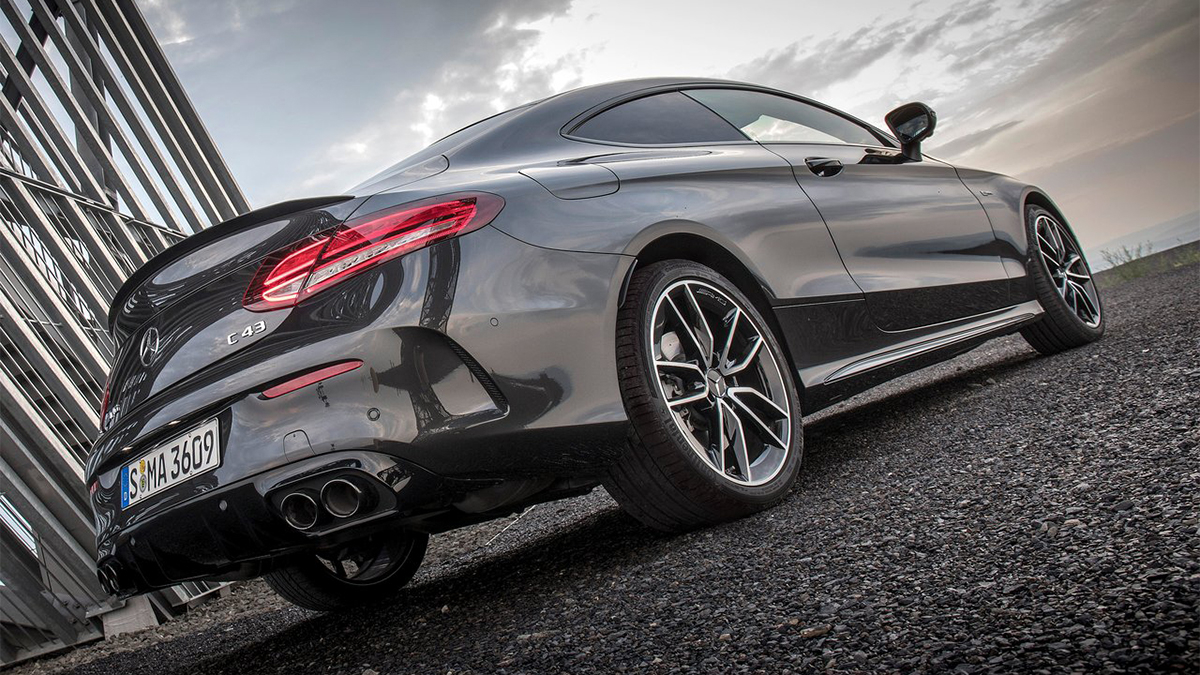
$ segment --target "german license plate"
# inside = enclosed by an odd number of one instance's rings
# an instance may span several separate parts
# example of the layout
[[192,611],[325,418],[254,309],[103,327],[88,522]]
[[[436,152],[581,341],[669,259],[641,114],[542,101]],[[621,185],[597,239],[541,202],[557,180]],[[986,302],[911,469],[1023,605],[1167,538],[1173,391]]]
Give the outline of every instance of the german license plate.
[[220,465],[221,457],[218,420],[214,418],[162,444],[138,460],[124,467],[121,474],[121,505],[123,509],[166,489],[214,469]]

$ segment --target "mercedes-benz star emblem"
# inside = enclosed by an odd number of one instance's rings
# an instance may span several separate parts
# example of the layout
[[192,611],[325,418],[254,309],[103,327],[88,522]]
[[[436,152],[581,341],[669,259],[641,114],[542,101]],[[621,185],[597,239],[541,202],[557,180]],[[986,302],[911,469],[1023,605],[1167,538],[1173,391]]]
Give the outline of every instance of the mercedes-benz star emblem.
[[157,355],[160,347],[159,333],[156,328],[151,327],[144,335],[141,341],[139,351],[141,363],[145,366],[149,366]]

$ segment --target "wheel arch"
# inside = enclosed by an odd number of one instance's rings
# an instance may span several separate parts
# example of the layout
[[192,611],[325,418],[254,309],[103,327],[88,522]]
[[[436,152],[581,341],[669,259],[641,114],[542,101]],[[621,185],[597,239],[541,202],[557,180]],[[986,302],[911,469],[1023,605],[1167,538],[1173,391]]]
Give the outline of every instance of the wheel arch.
[[[1078,236],[1070,222],[1063,213],[1060,207],[1040,188],[1030,186],[1025,192],[1021,205],[1020,216],[1023,227],[1027,227],[1026,220],[1026,211],[1029,206],[1037,206],[1045,209],[1062,223],[1067,226],[1067,230],[1076,241],[1082,252],[1082,246],[1078,240]],[[1033,258],[1031,253],[1033,241],[1026,241],[1026,247],[1027,263],[1032,262]]]
[[620,305],[625,303],[625,287],[636,270],[645,266],[667,260],[687,260],[712,269],[728,279],[752,302],[768,323],[783,351],[803,401],[806,385],[801,379],[787,339],[775,314],[771,300],[773,293],[737,255],[717,241],[693,232],[675,232],[659,236],[645,243],[635,254],[635,263],[631,266],[621,290]]
[[1069,225],[1069,221],[1066,219],[1061,210],[1047,194],[1041,189],[1034,187],[1029,187],[1022,202],[1020,218],[1024,219],[1026,208],[1031,205],[1039,206],[1048,210],[1062,222]]

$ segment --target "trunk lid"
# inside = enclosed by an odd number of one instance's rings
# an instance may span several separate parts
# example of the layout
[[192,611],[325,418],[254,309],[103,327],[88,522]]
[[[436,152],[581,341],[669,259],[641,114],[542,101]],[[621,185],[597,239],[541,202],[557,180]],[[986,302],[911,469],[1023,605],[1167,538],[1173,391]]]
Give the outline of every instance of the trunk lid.
[[260,262],[270,253],[340,224],[359,206],[362,200],[344,196],[295,200],[255,210],[197,233],[160,253],[135,272],[116,293],[109,316],[110,329],[120,348],[109,379],[106,413],[101,421],[102,430],[167,387],[223,359],[268,335],[290,312],[290,308],[256,313],[242,307],[242,298]]

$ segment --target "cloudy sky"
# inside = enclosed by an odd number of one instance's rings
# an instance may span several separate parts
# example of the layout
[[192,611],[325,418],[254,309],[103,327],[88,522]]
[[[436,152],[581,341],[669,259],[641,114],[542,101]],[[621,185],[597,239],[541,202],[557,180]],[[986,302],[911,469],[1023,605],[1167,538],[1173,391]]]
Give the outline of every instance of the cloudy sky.
[[836,3],[759,0],[754,3],[623,0],[540,0],[509,3],[351,0],[137,0],[253,206],[296,196],[336,193],[457,128],[494,112],[576,86],[632,77],[686,75],[741,79],[806,94],[876,123],[897,103],[921,99],[939,111],[939,128],[927,151],[952,162],[1009,173],[1041,185],[1059,202],[1089,248],[1160,222],[1183,219],[1200,225],[1200,7],[1196,0],[1006,0],[901,2],[845,0]]

